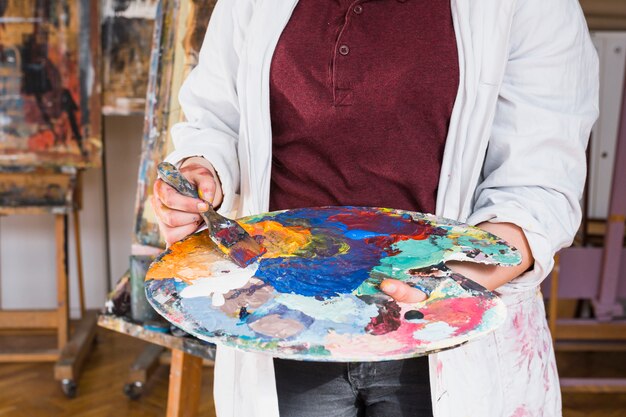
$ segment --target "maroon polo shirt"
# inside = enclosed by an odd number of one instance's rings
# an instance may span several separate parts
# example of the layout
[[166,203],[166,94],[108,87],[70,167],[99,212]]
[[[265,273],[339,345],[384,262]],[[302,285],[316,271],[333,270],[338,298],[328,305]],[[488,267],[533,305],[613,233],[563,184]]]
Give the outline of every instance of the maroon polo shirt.
[[280,38],[273,57],[270,76],[270,105],[273,136],[270,210],[325,205],[362,205],[434,212],[438,182],[444,146],[459,79],[458,58],[449,0],[300,0]]

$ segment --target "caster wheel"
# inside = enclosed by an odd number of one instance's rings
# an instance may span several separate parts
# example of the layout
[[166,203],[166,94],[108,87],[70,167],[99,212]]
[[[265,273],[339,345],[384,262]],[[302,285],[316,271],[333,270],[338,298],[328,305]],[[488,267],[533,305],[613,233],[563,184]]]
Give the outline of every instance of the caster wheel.
[[140,382],[132,382],[134,383],[129,383],[124,385],[123,391],[126,396],[130,399],[132,400],[136,400],[140,398],[143,393],[143,384]]
[[63,379],[61,383],[61,387],[63,392],[67,398],[75,398],[77,393],[77,385],[75,381],[67,379]]

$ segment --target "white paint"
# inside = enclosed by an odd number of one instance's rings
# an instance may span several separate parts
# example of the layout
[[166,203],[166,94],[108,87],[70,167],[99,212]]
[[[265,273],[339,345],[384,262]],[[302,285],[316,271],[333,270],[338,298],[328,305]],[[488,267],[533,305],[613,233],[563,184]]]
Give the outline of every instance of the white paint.
[[205,278],[199,278],[193,281],[193,283],[181,291],[180,295],[184,298],[207,297],[212,296],[212,306],[221,306],[225,303],[224,294],[236,289],[241,288],[246,285],[249,279],[253,277],[258,268],[258,263],[253,263],[245,268],[240,268],[228,261],[220,261],[212,264],[209,272],[209,276]]
[[416,339],[431,342],[444,339],[449,337],[453,335],[456,330],[457,329],[444,322],[436,322],[427,325],[423,328],[413,333],[413,337]]
[[[158,1],[156,0],[135,0],[129,4],[128,8],[124,11],[119,13],[119,15],[128,18],[153,19],[156,17],[156,13]],[[104,0],[102,7],[102,18],[115,16],[113,5],[114,5],[114,0]]]
[[376,305],[369,305],[352,295],[339,296],[324,300],[318,300],[312,297],[307,297],[296,294],[289,294],[283,293],[276,296],[276,301],[294,310],[298,310],[309,316],[319,320],[326,320],[336,322],[347,322],[349,317],[356,321],[363,321],[368,322],[371,317],[377,316],[378,312]]

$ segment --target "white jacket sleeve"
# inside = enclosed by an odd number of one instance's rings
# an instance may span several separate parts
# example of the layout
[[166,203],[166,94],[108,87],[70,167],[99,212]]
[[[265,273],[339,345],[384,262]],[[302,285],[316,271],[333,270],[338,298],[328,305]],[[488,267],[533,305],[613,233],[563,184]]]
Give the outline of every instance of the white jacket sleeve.
[[473,225],[486,221],[514,223],[523,229],[535,260],[534,268],[508,284],[520,290],[535,286],[552,270],[554,252],[571,244],[581,220],[580,204],[586,173],[585,151],[591,127],[597,118],[599,81],[597,55],[591,42],[583,15],[576,0],[519,0],[512,25],[509,57],[499,95],[493,127],[483,168],[482,179],[476,190],[473,212],[467,222]]
[[231,212],[239,186],[239,166],[237,152],[240,116],[236,86],[236,80],[239,62],[237,45],[242,42],[243,34],[240,26],[236,24],[234,9],[238,2],[230,0],[217,1],[199,55],[199,62],[186,79],[179,93],[179,101],[187,121],[173,125],[171,132],[175,149],[165,160],[175,164],[188,156],[202,156],[212,163],[220,179],[224,195],[220,212]]

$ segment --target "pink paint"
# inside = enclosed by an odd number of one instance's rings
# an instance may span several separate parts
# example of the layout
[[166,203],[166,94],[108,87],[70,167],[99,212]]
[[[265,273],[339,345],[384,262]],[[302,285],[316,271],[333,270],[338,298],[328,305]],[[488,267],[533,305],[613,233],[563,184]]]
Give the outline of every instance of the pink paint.
[[515,315],[512,322],[513,322],[513,326],[516,330],[520,331],[523,330],[524,326],[521,322],[519,311],[518,314]]
[[529,417],[530,415],[530,413],[527,409],[525,405],[520,405],[514,412],[511,416],[512,417]]
[[518,368],[520,368],[525,364],[529,368],[535,353],[535,334],[529,322],[527,325],[525,318],[526,313],[523,311],[518,309],[515,313],[512,320],[514,329],[516,330],[517,342],[518,340],[519,359],[517,363]]
[[469,297],[464,298],[450,298],[442,300],[435,304],[428,305],[420,309],[424,315],[426,320],[430,320],[436,317],[446,317],[446,322],[451,326],[457,328],[453,336],[457,336],[477,327],[482,321],[483,315],[486,310],[485,305],[480,303],[477,299]]

